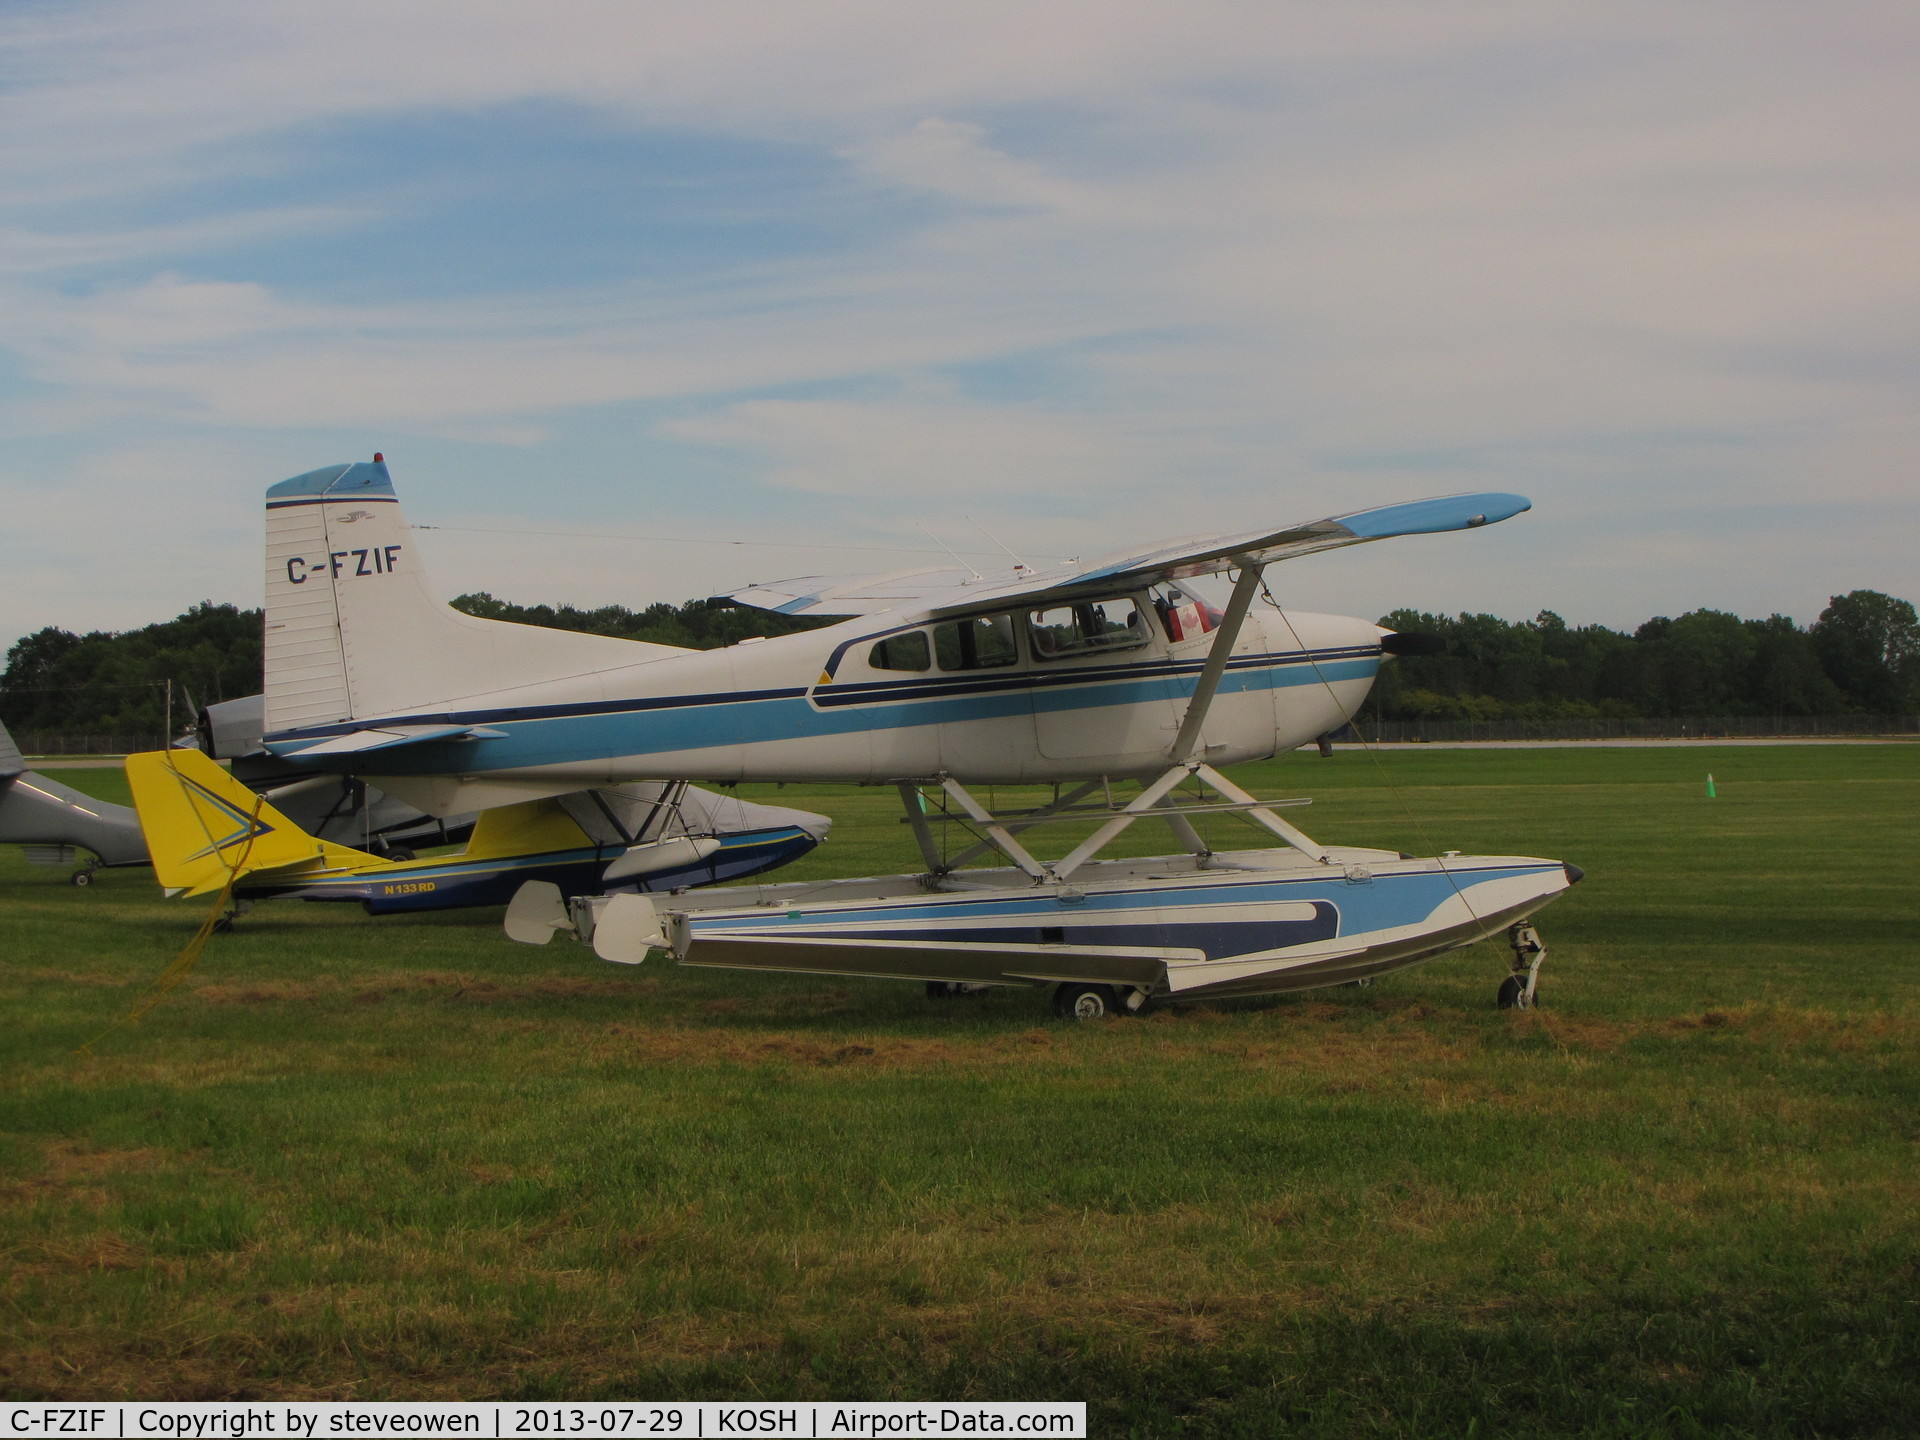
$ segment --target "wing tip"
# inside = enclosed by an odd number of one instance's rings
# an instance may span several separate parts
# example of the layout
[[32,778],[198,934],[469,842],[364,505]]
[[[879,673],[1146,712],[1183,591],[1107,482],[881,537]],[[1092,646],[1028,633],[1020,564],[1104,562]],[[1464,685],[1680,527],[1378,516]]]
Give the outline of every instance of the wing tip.
[[1338,517],[1335,522],[1359,539],[1389,538],[1402,535],[1439,533],[1482,528],[1531,509],[1531,501],[1525,496],[1507,492],[1483,492],[1438,497],[1373,508]]

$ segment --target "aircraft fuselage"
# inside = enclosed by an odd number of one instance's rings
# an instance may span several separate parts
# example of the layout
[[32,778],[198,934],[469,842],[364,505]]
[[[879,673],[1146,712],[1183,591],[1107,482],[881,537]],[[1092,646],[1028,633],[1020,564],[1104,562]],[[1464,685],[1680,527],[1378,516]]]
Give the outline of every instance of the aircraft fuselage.
[[[270,749],[290,758],[329,738],[384,724],[472,726],[494,734],[311,759],[312,764],[375,778],[411,803],[442,812],[459,785],[471,804],[480,785],[514,794],[641,780],[882,782],[947,774],[966,783],[1023,783],[1148,775],[1162,769],[1214,637],[1171,640],[1142,595],[1135,610],[1146,632],[1125,648],[1057,659],[1041,655],[1029,618],[1016,613],[972,617],[1012,638],[1012,657],[937,656],[940,626],[898,615],[864,617],[820,630],[642,661],[633,665],[466,698],[454,705],[284,731],[268,738]],[[1274,612],[1248,617],[1203,732],[1208,763],[1231,764],[1293,748],[1344,724],[1364,699],[1381,662],[1379,627],[1348,617]],[[924,670],[885,668],[903,643],[928,650]]]

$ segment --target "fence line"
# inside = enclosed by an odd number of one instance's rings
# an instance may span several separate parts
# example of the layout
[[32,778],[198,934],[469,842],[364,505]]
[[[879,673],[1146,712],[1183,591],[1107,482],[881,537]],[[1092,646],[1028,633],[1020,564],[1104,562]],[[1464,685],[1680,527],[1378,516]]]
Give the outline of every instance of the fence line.
[[1441,742],[1485,740],[1707,739],[1724,738],[1837,738],[1920,734],[1920,716],[1842,715],[1838,716],[1724,716],[1644,718],[1564,718],[1540,720],[1380,720],[1362,717],[1354,727],[1370,742]]
[[77,734],[57,732],[21,732],[14,735],[15,743],[24,755],[35,757],[82,756],[91,755],[123,755],[135,752],[165,748],[166,740],[158,731],[148,735],[128,734]]

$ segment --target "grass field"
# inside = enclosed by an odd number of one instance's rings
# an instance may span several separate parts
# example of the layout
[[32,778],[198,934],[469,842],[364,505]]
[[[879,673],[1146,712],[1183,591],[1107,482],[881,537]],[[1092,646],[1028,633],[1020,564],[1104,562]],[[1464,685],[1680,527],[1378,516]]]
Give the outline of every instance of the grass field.
[[[1086,1398],[1096,1435],[1908,1435],[1920,1430],[1920,905],[1920,746],[1309,754],[1239,771],[1258,793],[1315,796],[1304,825],[1322,841],[1556,856],[1586,867],[1589,879],[1539,918],[1549,946],[1538,1013],[1494,1010],[1505,950],[1486,944],[1373,985],[1072,1027],[1050,1020],[1042,991],[931,1004],[912,986],[602,965],[578,945],[511,946],[491,910],[396,920],[284,901],[252,912],[145,1021],[74,1053],[127,1009],[193,931],[206,903],[162,904],[148,872],[105,873],[91,891],[2,857],[6,1089],[0,1104],[0,1241],[6,1270],[0,1389],[17,1397],[769,1397]],[[788,787],[777,798],[836,814],[835,838],[789,876],[907,868],[910,846],[888,793]],[[117,772],[74,769],[61,779],[116,799]]]

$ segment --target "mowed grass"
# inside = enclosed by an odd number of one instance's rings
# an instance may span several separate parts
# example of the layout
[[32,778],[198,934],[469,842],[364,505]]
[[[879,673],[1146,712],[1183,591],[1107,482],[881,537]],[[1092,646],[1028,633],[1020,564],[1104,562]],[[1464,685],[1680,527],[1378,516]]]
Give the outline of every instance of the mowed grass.
[[[1920,1427],[1920,977],[1915,892],[1920,746],[1705,748],[1296,755],[1237,773],[1258,794],[1314,796],[1303,826],[1327,842],[1554,856],[1586,867],[1588,879],[1539,918],[1549,946],[1540,1012],[1495,1011],[1505,948],[1485,944],[1362,988],[1187,1009],[1075,1028],[1052,1021],[1039,990],[930,1004],[915,986],[601,964],[579,945],[512,946],[492,910],[373,921],[352,910],[282,902],[256,909],[142,1022],[74,1052],[126,1011],[192,932],[207,903],[162,904],[148,872],[105,873],[90,891],[3,854],[6,1091],[0,1114],[6,1312],[0,1386],[17,1397],[1084,1397],[1097,1434],[1905,1435]],[[788,876],[910,869],[911,846],[888,791],[794,787],[755,795],[835,814],[835,838]],[[124,799],[116,772],[71,770],[67,783]]]

